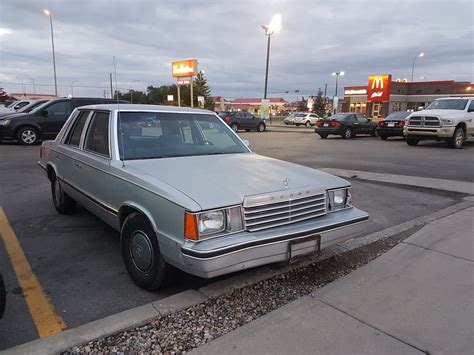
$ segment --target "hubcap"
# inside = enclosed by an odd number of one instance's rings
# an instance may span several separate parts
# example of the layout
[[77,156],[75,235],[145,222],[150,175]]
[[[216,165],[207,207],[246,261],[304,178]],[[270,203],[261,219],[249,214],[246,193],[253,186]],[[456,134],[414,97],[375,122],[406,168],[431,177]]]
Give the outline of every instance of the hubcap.
[[130,249],[132,259],[135,265],[141,272],[145,272],[150,269],[153,257],[152,248],[151,243],[147,235],[142,231],[137,231],[132,235]]
[[456,146],[458,147],[462,146],[464,138],[463,135],[464,137],[463,131],[460,129],[459,129],[456,134],[455,141]]
[[351,132],[348,128],[348,130],[346,130],[346,132],[345,136],[348,138],[352,137],[351,136]]
[[24,143],[31,144],[35,142],[36,140],[36,134],[34,131],[30,130],[24,130],[21,135],[21,138]]

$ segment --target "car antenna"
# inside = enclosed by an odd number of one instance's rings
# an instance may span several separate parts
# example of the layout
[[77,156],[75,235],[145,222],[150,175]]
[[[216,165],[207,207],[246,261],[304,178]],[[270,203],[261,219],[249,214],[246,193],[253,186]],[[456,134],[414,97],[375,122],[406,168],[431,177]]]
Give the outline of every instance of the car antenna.
[[116,63],[115,56],[113,56],[114,69],[115,79],[115,93],[117,101],[117,117],[119,126],[120,136],[120,142],[122,154],[121,156],[119,151],[119,157],[122,162],[122,168],[125,167],[125,161],[124,156],[125,152],[124,151],[123,138],[123,134],[121,122],[120,111],[120,101],[118,96],[117,85],[117,76]]

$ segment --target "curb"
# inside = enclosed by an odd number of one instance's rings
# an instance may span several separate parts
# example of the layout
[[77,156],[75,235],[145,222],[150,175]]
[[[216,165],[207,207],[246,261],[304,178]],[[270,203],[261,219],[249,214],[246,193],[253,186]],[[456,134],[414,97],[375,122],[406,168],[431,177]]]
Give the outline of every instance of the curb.
[[371,234],[366,236],[360,237],[323,249],[321,253],[303,257],[290,264],[286,262],[268,265],[257,269],[252,269],[242,273],[214,283],[196,290],[188,290],[163,299],[121,312],[48,337],[39,339],[4,350],[0,354],[55,354],[63,352],[82,344],[142,325],[153,319],[163,317],[172,313],[204,302],[210,299],[215,298],[232,291],[290,271],[366,245],[376,241],[408,230],[414,227],[421,226],[440,218],[447,216],[465,209],[474,206],[474,201],[464,200],[459,203],[435,212]]
[[425,189],[452,192],[470,195],[474,195],[474,183],[461,181],[410,176],[405,175],[389,174],[351,170],[332,168],[321,168],[322,171],[345,178],[371,181],[376,182],[402,186],[408,186]]

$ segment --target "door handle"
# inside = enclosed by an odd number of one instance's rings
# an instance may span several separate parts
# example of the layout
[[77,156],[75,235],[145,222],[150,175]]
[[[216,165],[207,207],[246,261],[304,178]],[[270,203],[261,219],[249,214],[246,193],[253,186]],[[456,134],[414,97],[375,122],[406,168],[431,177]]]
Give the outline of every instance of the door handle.
[[77,169],[81,169],[82,167],[80,164],[76,163],[75,162],[75,166]]
[[57,160],[60,160],[60,155],[58,154],[56,154],[55,157]]

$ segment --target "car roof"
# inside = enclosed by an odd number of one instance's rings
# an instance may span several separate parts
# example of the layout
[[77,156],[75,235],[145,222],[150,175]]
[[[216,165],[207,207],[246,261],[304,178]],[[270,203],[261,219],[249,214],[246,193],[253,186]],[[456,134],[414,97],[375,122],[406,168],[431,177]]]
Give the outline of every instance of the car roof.
[[136,104],[127,104],[121,103],[119,104],[116,103],[112,104],[102,104],[82,106],[79,108],[84,109],[98,110],[121,111],[119,112],[128,111],[136,111],[163,112],[186,113],[198,113],[215,114],[215,112],[213,111],[184,107],[180,107],[164,105],[158,105]]

